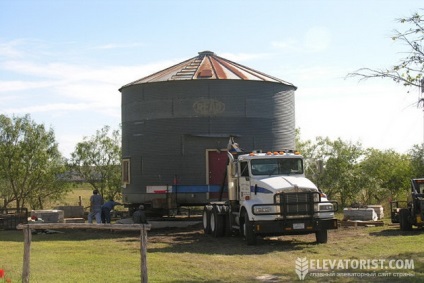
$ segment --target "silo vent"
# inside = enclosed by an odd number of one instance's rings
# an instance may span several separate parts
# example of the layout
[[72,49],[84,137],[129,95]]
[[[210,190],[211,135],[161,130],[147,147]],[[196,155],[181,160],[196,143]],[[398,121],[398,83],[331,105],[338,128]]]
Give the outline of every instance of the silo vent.
[[198,76],[199,77],[205,78],[206,77],[212,77],[212,70],[210,69],[204,69],[203,71],[202,69]]
[[214,52],[210,51],[201,51],[203,52],[199,52],[197,53],[201,56],[213,56],[215,55]]

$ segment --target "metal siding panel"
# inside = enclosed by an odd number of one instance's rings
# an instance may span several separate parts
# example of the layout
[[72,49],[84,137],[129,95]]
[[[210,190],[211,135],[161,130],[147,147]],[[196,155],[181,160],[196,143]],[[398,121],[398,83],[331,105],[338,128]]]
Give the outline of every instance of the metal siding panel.
[[135,110],[138,115],[136,115],[137,119],[144,120],[160,119],[167,118],[173,118],[173,107],[172,100],[156,100],[152,101],[145,101],[137,105]]
[[276,110],[274,115],[273,124],[273,130],[275,135],[282,138],[274,140],[274,146],[281,148],[289,148],[294,149],[295,145],[295,114],[294,95],[294,91],[283,91],[278,93],[274,96],[274,100],[276,104]]
[[[275,105],[264,99],[247,99],[246,102],[246,117],[269,118],[269,119],[273,118],[274,114],[274,109]],[[266,124],[261,126],[266,127]]]
[[[125,190],[126,195],[144,193],[147,185],[172,185],[174,175],[178,176],[180,184],[189,185],[204,185],[206,181],[205,165],[205,149],[221,149],[227,146],[228,139],[225,135],[238,135],[237,142],[245,149],[275,150],[293,147],[295,134],[294,113],[294,88],[280,84],[255,81],[203,80],[177,81],[143,84],[122,89],[122,148],[123,156],[131,158],[131,182]],[[225,105],[225,111],[218,113],[202,115],[194,111],[193,105],[200,99],[216,100]],[[140,166],[143,159],[143,168]]]

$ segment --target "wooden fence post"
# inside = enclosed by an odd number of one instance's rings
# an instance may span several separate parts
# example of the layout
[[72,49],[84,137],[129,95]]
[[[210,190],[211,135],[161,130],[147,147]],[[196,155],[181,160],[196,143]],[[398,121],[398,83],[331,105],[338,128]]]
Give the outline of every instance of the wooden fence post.
[[25,283],[29,283],[30,269],[30,259],[31,247],[32,233],[30,228],[29,225],[25,225],[24,230],[23,228],[24,238],[24,248],[23,263],[22,282]]
[[140,242],[141,262],[141,281],[142,283],[146,283],[148,282],[147,263],[147,233],[144,225],[143,224],[140,233]]
[[148,283],[147,260],[147,231],[151,229],[151,224],[100,224],[78,223],[35,223],[33,224],[18,224],[16,228],[18,229],[22,229],[24,234],[24,252],[23,259],[22,282],[25,283],[29,283],[30,271],[30,254],[32,233],[30,228],[37,229],[89,229],[112,230],[125,230],[140,231],[140,235],[141,271],[141,283]]

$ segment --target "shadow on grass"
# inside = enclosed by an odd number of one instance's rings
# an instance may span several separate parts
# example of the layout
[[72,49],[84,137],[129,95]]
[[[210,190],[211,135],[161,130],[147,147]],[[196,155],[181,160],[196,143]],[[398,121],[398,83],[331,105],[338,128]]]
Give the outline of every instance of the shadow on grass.
[[[133,237],[136,242],[140,236],[140,232],[136,231],[122,231],[100,230],[72,229],[54,229],[43,231],[39,230],[35,231],[32,235],[32,242],[43,241],[82,241],[86,240],[107,239],[119,239],[127,237]],[[5,231],[0,231],[0,241],[7,242],[23,242],[24,239],[23,235],[23,231],[19,230],[7,230]]]
[[277,251],[288,251],[301,250],[311,246],[316,246],[314,234],[312,238],[306,235],[300,236],[294,236],[266,238],[258,237],[257,245],[252,246],[248,246],[241,236],[231,236],[216,238],[209,235],[205,235],[201,228],[191,230],[170,232],[169,234],[165,233],[151,233],[148,240],[149,244],[148,253],[176,253],[193,252],[197,254],[209,254],[232,255],[250,255],[271,253]]
[[[310,235],[264,238],[258,237],[257,245],[249,247],[241,236],[231,236],[216,238],[209,235],[205,235],[202,229],[198,226],[184,228],[173,228],[155,229],[148,232],[148,253],[166,252],[175,253],[193,252],[203,254],[211,254],[234,255],[265,254],[277,251],[288,251],[301,250],[316,245],[314,234]],[[119,243],[140,243],[140,231],[134,231],[86,230],[82,229],[64,229],[62,230],[50,230],[50,233],[38,233],[32,235],[32,242],[47,241],[83,241],[109,239],[114,239]],[[23,243],[23,231],[0,231],[0,241],[7,242],[7,241]]]
[[394,227],[396,228],[391,228],[378,231],[374,232],[370,232],[370,235],[373,236],[381,236],[385,237],[398,236],[415,236],[424,235],[424,229],[414,229],[410,231],[403,231],[398,228],[400,227]]

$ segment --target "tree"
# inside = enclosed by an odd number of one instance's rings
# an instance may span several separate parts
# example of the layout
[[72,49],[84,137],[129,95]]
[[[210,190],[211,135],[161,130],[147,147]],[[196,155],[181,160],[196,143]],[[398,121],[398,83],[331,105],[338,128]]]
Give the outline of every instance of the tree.
[[37,124],[31,120],[29,114],[22,117],[14,117],[10,118],[4,115],[0,115],[0,193],[4,200],[4,207],[14,202],[17,208],[24,208],[28,202],[33,209],[43,208],[42,203],[46,200],[51,199],[55,199],[66,193],[67,189],[66,182],[60,177],[65,171],[64,161],[58,149],[54,133],[52,129],[46,130],[43,124]]
[[120,131],[117,130],[111,131],[109,126],[105,126],[100,130],[96,131],[96,134],[90,138],[84,137],[83,141],[77,144],[74,151],[71,154],[71,158],[69,164],[73,171],[76,172],[95,189],[96,189],[106,198],[114,198],[120,193],[121,187],[121,160]]
[[[395,30],[391,40],[395,41],[399,41],[406,44],[409,48],[409,50],[404,58],[398,63],[387,69],[380,69],[362,68],[354,72],[347,75],[347,77],[360,77],[360,81],[371,78],[386,78],[391,79],[397,83],[401,83],[406,86],[423,87],[424,57],[424,46],[422,45],[424,41],[424,17],[416,12],[411,17],[398,19],[396,20],[402,24],[408,24],[411,26],[403,31]],[[419,103],[423,103],[424,99],[420,99]]]
[[325,152],[327,152],[327,144],[328,138],[316,137],[316,143],[314,143],[310,140],[302,141],[300,138],[300,134],[299,130],[296,130],[296,149],[301,152],[304,158],[305,175],[319,187],[320,187],[322,179],[322,175],[324,168],[324,164]]
[[400,196],[400,193],[404,192],[409,188],[412,171],[410,161],[408,157],[391,150],[382,151],[377,149],[366,149],[365,159],[360,164],[362,175],[364,178],[363,197],[363,201],[368,204],[377,203],[381,203],[385,198],[396,199]]
[[422,145],[414,145],[412,149],[409,151],[408,156],[409,154],[412,170],[412,177],[415,178],[420,178],[424,177],[424,144],[420,144]]
[[363,153],[360,143],[353,144],[345,142],[339,139],[333,141],[328,138],[317,137],[315,143],[310,141],[302,142],[297,142],[300,147],[303,155],[306,159],[306,176],[312,180],[316,184],[328,195],[330,199],[339,198],[342,208],[349,202],[354,202],[361,187],[361,181],[359,173],[359,161]]
[[358,173],[358,162],[363,153],[361,144],[357,143],[355,144],[350,142],[346,143],[340,139],[333,141],[327,140],[327,146],[329,150],[325,153],[326,155],[325,170],[323,174],[322,183],[324,187],[331,188],[332,193],[338,194],[342,207],[345,207],[350,202],[355,202],[358,193],[361,187],[361,181],[360,176]]

